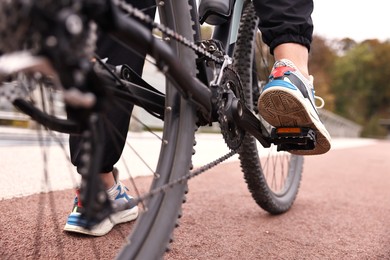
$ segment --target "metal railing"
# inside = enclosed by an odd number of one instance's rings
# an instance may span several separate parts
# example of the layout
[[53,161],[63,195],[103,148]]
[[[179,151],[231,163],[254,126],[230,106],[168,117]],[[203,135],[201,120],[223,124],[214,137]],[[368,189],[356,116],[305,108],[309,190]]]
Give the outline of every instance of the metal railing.
[[[332,137],[346,137],[351,138],[360,137],[360,135],[363,127],[349,120],[344,118],[324,109],[320,109],[319,112],[320,118],[329,132]],[[0,119],[6,120],[25,121],[29,121],[29,118],[25,115],[21,113],[17,112],[4,111],[0,111]],[[148,121],[147,124],[155,125],[156,128],[162,127],[162,121],[152,117],[148,118],[147,112],[135,108],[134,114],[138,117]],[[142,131],[142,127],[139,123],[132,119],[130,126],[130,131]],[[212,132],[215,131],[219,131],[219,127],[217,124],[213,124],[213,126],[208,129]],[[30,123],[29,126],[35,125]]]
[[319,110],[319,115],[321,120],[324,124],[326,128],[329,132],[332,137],[346,137],[351,138],[360,137],[362,129],[362,126],[355,123],[347,119],[337,115],[329,111],[322,109]]

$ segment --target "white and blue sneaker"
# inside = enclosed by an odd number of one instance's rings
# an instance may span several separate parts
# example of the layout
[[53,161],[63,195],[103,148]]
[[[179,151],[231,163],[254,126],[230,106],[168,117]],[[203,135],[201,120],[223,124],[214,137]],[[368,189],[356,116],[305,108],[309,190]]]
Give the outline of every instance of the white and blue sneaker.
[[[64,230],[70,232],[82,233],[83,234],[95,236],[102,236],[108,233],[117,224],[128,222],[136,219],[138,215],[138,206],[134,206],[129,209],[127,209],[113,213],[102,221],[93,225],[90,229],[85,228],[86,224],[86,219],[81,216],[80,209],[82,208],[82,204],[79,198],[79,194],[77,190],[72,212],[70,214],[65,225]],[[127,188],[120,182],[118,181],[114,186],[107,191],[107,193],[111,201],[117,206],[121,208],[127,208],[122,204],[130,203],[133,198],[126,193]]]
[[[331,139],[330,135],[321,121],[318,114],[317,109],[323,107],[324,101],[320,98],[314,95],[313,78],[310,81],[303,76],[292,62],[286,59],[278,60],[274,65],[269,79],[271,80],[264,86],[259,98],[258,105],[259,112],[263,119],[271,125],[275,127],[308,127],[312,129],[316,132],[316,138],[317,142],[314,150],[289,150],[290,153],[301,155],[312,155],[323,154],[329,151],[331,147]],[[316,107],[315,103],[315,99],[320,99],[322,103],[321,107]]]

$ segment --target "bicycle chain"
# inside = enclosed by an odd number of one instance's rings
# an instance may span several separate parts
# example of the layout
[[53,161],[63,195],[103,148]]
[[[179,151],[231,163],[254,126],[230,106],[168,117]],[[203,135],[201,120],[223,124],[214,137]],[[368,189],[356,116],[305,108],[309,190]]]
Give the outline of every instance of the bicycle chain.
[[236,151],[232,150],[230,152],[208,164],[205,165],[179,178],[150,191],[148,193],[133,199],[135,200],[134,204],[138,204],[146,200],[151,198],[155,195],[157,194],[166,192],[168,189],[172,188],[177,184],[181,183],[199,175],[212,168],[233,156],[237,153]]
[[[204,48],[191,41],[162,24],[157,23],[149,16],[144,13],[140,10],[127,3],[122,0],[112,0],[115,5],[119,7],[124,11],[131,16],[136,18],[151,27],[160,31],[164,34],[172,38],[178,42],[194,50],[197,54],[201,54],[206,58],[218,63],[223,63],[224,60],[214,55],[208,51]],[[158,5],[162,6],[164,5],[164,1],[160,1]]]
[[[206,59],[221,64],[224,62],[221,54],[217,56],[210,52],[202,46],[208,46],[206,45],[197,45],[196,43],[192,42],[164,25],[156,23],[152,18],[145,14],[141,11],[128,4],[122,0],[113,0],[113,3],[119,7],[129,15],[139,20],[155,29],[157,29],[166,35],[172,38],[181,44],[189,48],[190,48],[198,54],[202,55]],[[187,174],[166,184],[154,189],[147,193],[134,199],[136,204],[137,204],[150,198],[159,193],[164,192],[178,184],[197,176],[212,168],[226,160],[236,154],[238,152],[235,150],[231,150],[230,152],[211,162],[197,169],[198,170],[191,171]],[[159,5],[164,5],[164,1],[160,1]],[[219,52],[215,52],[216,54],[220,54]],[[220,130],[225,131],[225,128]]]

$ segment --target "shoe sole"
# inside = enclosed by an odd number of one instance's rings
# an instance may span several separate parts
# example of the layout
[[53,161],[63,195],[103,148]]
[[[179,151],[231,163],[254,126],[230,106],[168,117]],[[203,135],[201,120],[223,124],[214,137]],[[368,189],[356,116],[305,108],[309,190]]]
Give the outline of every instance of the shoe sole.
[[127,222],[134,220],[138,217],[138,206],[134,206],[133,208],[126,210],[118,212],[109,217],[111,218],[111,222],[112,221],[114,225]]
[[312,150],[290,150],[289,153],[300,155],[314,155],[323,154],[329,151],[331,147],[330,140],[330,135],[321,122],[317,118],[317,114],[313,107],[306,101],[304,97],[297,97],[297,92],[300,90],[295,90],[284,87],[272,86],[265,90],[264,91],[259,98],[258,107],[260,115],[270,124],[275,127],[285,127],[289,126],[308,127],[314,130],[317,135],[316,142],[317,140],[316,147]]
[[93,236],[102,236],[106,234],[110,231],[111,231],[114,226],[114,225],[108,217],[101,222],[90,229],[87,229],[83,227],[66,223],[64,230],[70,232],[83,234]]
[[138,207],[136,206],[132,208],[127,210],[115,213],[98,224],[90,229],[87,229],[80,226],[68,224],[67,222],[65,226],[64,225],[64,230],[69,232],[73,232],[83,234],[94,236],[102,236],[106,234],[111,231],[113,227],[117,224],[128,222],[134,220],[138,217]]

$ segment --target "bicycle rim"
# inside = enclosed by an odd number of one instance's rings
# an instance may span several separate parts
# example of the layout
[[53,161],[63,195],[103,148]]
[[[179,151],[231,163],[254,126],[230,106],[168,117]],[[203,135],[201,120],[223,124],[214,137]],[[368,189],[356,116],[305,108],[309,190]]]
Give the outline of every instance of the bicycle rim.
[[[117,259],[158,259],[162,257],[167,249],[169,244],[172,239],[172,232],[177,224],[177,220],[180,216],[181,206],[184,200],[184,195],[187,190],[187,181],[183,181],[163,192],[158,193],[145,203],[146,210],[141,214],[136,223],[129,238],[129,243],[124,246]],[[194,142],[195,123],[196,117],[194,106],[182,97],[167,79],[166,92],[166,98],[163,135],[161,149],[157,166],[156,172],[158,176],[154,178],[151,186],[151,190],[158,188],[168,183],[181,177],[189,172],[191,165],[191,159]],[[193,40],[194,35],[193,24],[190,12],[191,8],[188,1],[175,0],[177,1],[166,1],[159,9],[161,19],[165,25],[188,39]],[[195,63],[195,53],[191,50],[171,40],[170,45],[174,50],[179,58],[181,63],[194,75],[196,74]],[[170,72],[171,75],[174,79],[174,73]]]
[[[254,137],[247,134],[239,150],[239,156],[241,167],[251,195],[259,206],[271,214],[278,214],[286,212],[292,205],[298,192],[301,178],[303,162],[303,157],[290,154],[286,152],[278,152],[273,144],[270,148],[264,148],[258,143]],[[252,72],[254,61],[254,43],[257,30],[256,15],[252,3],[248,2],[245,7],[240,26],[239,35],[234,51],[234,67],[240,77],[243,86],[245,98],[247,106],[254,110],[254,101],[252,97],[258,90],[258,83],[251,81],[257,80]],[[262,123],[266,126],[266,121]]]

